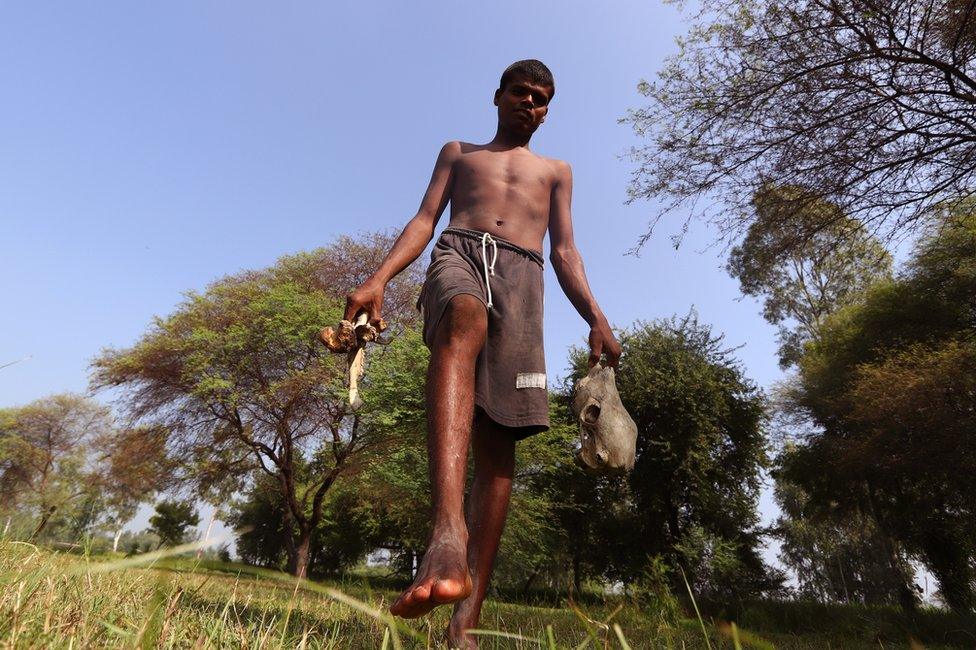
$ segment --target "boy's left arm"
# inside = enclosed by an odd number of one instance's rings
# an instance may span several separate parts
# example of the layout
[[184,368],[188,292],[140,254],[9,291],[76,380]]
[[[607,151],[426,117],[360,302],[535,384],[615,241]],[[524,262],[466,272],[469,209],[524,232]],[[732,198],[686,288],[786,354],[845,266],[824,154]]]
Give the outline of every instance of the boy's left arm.
[[608,364],[615,369],[621,352],[621,347],[614,335],[606,318],[592,294],[587,281],[581,256],[574,242],[571,215],[572,172],[568,163],[557,161],[557,173],[551,196],[549,226],[551,252],[550,257],[556,275],[562,289],[570,301],[590,326],[589,343],[591,352],[589,362],[591,367],[598,363],[602,354],[606,354]]

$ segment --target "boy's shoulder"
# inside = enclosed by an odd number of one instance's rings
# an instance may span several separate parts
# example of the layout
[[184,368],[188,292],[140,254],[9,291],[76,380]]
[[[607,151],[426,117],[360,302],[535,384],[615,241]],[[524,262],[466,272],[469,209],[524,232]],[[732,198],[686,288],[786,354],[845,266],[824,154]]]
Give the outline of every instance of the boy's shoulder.
[[[452,163],[464,155],[486,150],[487,146],[483,144],[477,144],[456,140],[445,142],[440,151],[439,158],[445,162]],[[549,168],[552,172],[555,179],[564,179],[572,175],[571,165],[566,161],[542,155],[530,150],[525,150],[527,154],[540,164]]]

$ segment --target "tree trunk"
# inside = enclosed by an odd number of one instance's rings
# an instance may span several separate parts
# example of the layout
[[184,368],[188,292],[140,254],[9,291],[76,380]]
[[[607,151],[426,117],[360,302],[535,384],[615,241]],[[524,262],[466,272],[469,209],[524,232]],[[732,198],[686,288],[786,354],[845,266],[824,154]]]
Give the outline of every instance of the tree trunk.
[[578,595],[581,591],[581,561],[578,553],[574,553],[573,560],[573,581],[574,593]]
[[120,539],[123,533],[123,529],[120,527],[115,534],[113,538],[113,548],[112,546],[113,553],[116,553]]
[[910,587],[913,583],[912,577],[908,575],[904,568],[901,557],[898,551],[898,544],[896,538],[890,533],[886,524],[879,515],[879,509],[876,504],[877,496],[870,482],[866,483],[870,513],[878,529],[880,539],[882,543],[888,566],[893,581],[897,586],[899,604],[904,612],[912,614],[917,611],[919,603],[917,593]]
[[524,595],[528,594],[532,584],[536,578],[539,574],[541,569],[542,563],[540,562],[535,565],[531,573],[528,577],[524,585],[522,590]]
[[[307,577],[310,556],[311,530],[304,530],[299,533],[298,539],[293,541],[289,546],[289,573],[295,576],[302,578]],[[293,547],[295,553],[290,553]]]
[[954,611],[962,614],[971,612],[976,606],[976,596],[973,589],[974,575],[968,555],[951,533],[941,529],[938,525],[930,526],[922,541],[926,564],[938,582],[942,600]]
[[33,533],[31,534],[30,539],[32,540],[36,538],[44,529],[53,515],[57,508],[58,507],[52,505],[45,511]]

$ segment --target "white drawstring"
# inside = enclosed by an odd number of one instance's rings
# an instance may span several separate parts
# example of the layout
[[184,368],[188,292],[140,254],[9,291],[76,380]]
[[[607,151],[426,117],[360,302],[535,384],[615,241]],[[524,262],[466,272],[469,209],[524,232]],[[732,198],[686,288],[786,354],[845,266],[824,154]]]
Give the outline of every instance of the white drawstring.
[[[487,292],[487,307],[490,311],[492,307],[492,300],[489,276],[494,276],[494,267],[497,256],[497,246],[496,242],[489,233],[485,232],[482,237],[482,254]],[[487,244],[491,244],[493,251],[492,259],[489,266],[487,258]]]

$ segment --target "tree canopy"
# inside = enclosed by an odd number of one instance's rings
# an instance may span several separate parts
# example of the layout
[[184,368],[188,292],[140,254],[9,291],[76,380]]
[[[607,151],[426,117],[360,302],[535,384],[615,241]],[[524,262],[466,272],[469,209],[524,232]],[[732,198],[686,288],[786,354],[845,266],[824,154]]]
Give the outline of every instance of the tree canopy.
[[175,546],[187,542],[188,529],[199,524],[200,519],[196,510],[191,502],[166,499],[156,504],[155,513],[149,518],[150,532],[158,536],[161,546]]
[[[729,237],[740,235],[753,219],[748,201],[768,183],[805,189],[792,203],[830,202],[873,232],[892,234],[912,229],[935,207],[950,201],[973,208],[960,200],[973,195],[976,178],[976,75],[973,68],[976,49],[976,8],[971,0],[702,0],[692,18],[692,25],[654,83],[641,82],[639,89],[650,102],[624,118],[647,143],[632,150],[636,165],[629,191],[631,197],[663,200],[661,215],[681,205],[689,205],[692,217],[711,218]],[[813,224],[810,237],[822,224]]]
[[143,439],[143,431],[118,428],[109,410],[83,395],[58,394],[18,407],[0,410],[0,511],[18,512],[30,521],[31,539],[46,535],[50,526],[71,528],[77,536],[100,518],[125,519],[132,515],[136,503],[165,483],[154,472],[160,468],[149,459],[138,460],[132,456],[139,451],[135,442]]
[[[366,278],[377,258],[392,245],[390,236],[372,235],[355,240],[345,236],[325,249],[284,257],[272,268],[229,276],[210,285],[204,293],[190,293],[170,316],[157,319],[147,333],[131,348],[105,350],[93,363],[93,386],[121,388],[117,404],[131,422],[167,433],[166,449],[179,463],[182,478],[202,494],[238,490],[255,469],[273,478],[286,504],[285,538],[292,571],[302,574],[307,567],[311,534],[321,520],[326,493],[340,477],[356,470],[361,456],[375,452],[385,445],[384,429],[369,424],[368,412],[352,413],[345,401],[345,359],[330,355],[317,341],[318,330],[341,319],[345,292]],[[419,286],[418,269],[413,266],[388,285],[386,315],[396,333],[417,319],[414,302]]]
[[796,448],[783,459],[783,476],[805,489],[816,502],[868,513],[889,537],[924,562],[938,579],[944,600],[956,609],[972,609],[974,603],[973,542],[976,537],[976,447],[971,440],[976,410],[976,342],[973,337],[976,312],[976,216],[949,211],[934,225],[900,278],[873,286],[860,301],[838,311],[825,321],[821,340],[810,344],[799,364],[800,374],[788,395],[790,406],[818,426],[814,432],[798,441]]
[[780,367],[787,367],[799,360],[804,342],[819,338],[822,323],[829,314],[854,300],[874,282],[891,275],[891,255],[859,222],[844,215],[836,205],[822,200],[806,202],[797,200],[804,193],[799,188],[770,186],[758,191],[752,201],[755,218],[741,243],[732,249],[727,267],[731,275],[739,280],[741,290],[746,295],[763,298],[763,316],[770,323],[779,326]]

